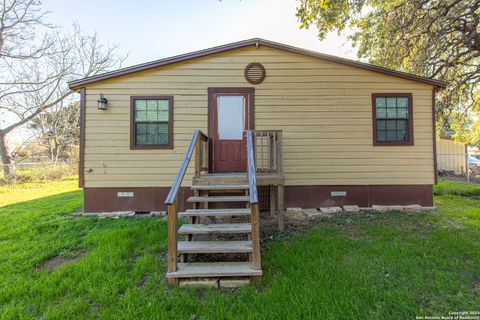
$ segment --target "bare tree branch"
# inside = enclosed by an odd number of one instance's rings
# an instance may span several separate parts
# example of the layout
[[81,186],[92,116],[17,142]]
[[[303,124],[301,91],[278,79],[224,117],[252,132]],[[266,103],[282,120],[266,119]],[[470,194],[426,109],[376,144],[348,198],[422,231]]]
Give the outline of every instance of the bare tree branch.
[[27,124],[51,108],[61,106],[72,94],[68,87],[67,82],[75,79],[92,76],[101,73],[120,67],[125,58],[117,55],[118,45],[103,45],[96,34],[90,35],[84,34],[78,24],[74,23],[70,32],[66,32],[46,22],[48,12],[43,10],[39,0],[3,0],[0,4],[0,114],[4,120],[0,125],[0,150],[0,154],[5,170],[5,176],[15,177],[15,170],[13,158],[7,142],[7,135],[14,130]]

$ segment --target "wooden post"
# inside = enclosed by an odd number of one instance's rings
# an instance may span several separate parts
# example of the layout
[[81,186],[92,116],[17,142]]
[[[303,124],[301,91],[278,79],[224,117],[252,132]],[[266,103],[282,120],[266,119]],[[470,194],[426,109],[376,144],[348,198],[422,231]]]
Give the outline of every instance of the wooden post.
[[207,139],[204,144],[204,153],[205,157],[204,162],[205,160],[204,165],[206,169],[207,173],[210,172],[209,163],[209,140]]
[[278,169],[278,175],[281,175],[282,173],[282,155],[283,149],[282,151],[283,146],[283,142],[282,131],[279,131],[278,134],[277,148],[278,152],[277,160],[278,162],[277,171]]
[[[175,203],[168,205],[167,209],[168,215],[168,251],[167,268],[168,272],[173,272],[177,271],[177,219],[176,200]],[[177,284],[177,278],[168,278],[167,283],[172,286]]]
[[200,151],[201,143],[200,144],[201,139],[199,138],[198,137],[195,143],[195,151],[194,149],[195,155],[195,176],[197,179],[200,175],[201,165],[201,149]]
[[273,217],[275,215],[276,211],[276,193],[275,186],[271,185],[273,186],[269,186],[270,207],[270,215]]
[[272,132],[268,134],[269,138],[268,140],[269,142],[269,172],[270,174],[274,172],[273,168],[274,168],[273,160],[274,158],[273,154],[274,146],[274,132]]
[[284,231],[285,226],[284,225],[284,186],[282,185],[278,185],[277,190],[278,190],[277,197],[278,204],[277,209],[277,213],[278,227],[279,231]]
[[277,132],[274,132],[273,135],[272,141],[273,145],[273,149],[272,153],[273,159],[273,173],[277,173],[278,175],[277,157],[277,147],[278,141]]
[[[252,240],[252,265],[253,269],[261,270],[260,240],[260,236],[259,217],[259,208],[257,203],[255,203],[250,205],[251,217],[251,222],[252,228],[251,232]],[[255,276],[252,280],[256,283],[261,283],[261,276]]]
[[260,136],[261,154],[261,164],[259,165],[257,165],[257,171],[258,171],[260,167],[260,172],[264,172],[263,171],[265,167],[264,162],[264,148],[263,133],[264,132],[260,131]]
[[[207,200],[206,202],[203,203],[203,209],[207,209],[209,208],[209,204]],[[210,192],[207,190],[206,190],[203,192],[203,196],[207,196],[206,197],[210,196]]]

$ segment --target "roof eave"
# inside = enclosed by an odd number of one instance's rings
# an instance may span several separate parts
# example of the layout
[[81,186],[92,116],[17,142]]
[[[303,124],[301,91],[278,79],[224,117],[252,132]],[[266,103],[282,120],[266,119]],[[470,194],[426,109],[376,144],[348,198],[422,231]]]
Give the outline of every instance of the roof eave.
[[125,68],[86,78],[69,82],[68,85],[71,90],[77,90],[86,85],[96,82],[130,74],[136,72],[142,71],[170,64],[201,57],[212,54],[224,52],[252,45],[263,45],[268,47],[291,52],[315,58],[347,65],[407,79],[432,85],[438,88],[447,88],[447,83],[441,81],[405,73],[382,67],[329,55],[303,49],[262,39],[254,38],[211,48],[184,54],[154,61]]

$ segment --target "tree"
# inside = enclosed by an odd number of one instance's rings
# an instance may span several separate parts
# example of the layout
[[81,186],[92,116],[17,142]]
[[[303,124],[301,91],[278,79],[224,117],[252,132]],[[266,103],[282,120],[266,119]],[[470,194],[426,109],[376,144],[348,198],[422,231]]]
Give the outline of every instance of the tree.
[[343,32],[347,29],[351,29],[353,33],[349,36],[355,45],[359,46],[358,57],[367,59],[372,63],[398,70],[434,78],[448,82],[449,86],[437,96],[437,120],[440,128],[449,129],[471,123],[470,114],[479,110],[480,102],[480,0],[308,0],[302,0],[296,12],[303,29],[315,25],[319,31],[318,35],[321,40],[331,31]]
[[29,126],[34,132],[38,142],[41,146],[45,147],[49,154],[50,160],[56,164],[60,158],[66,158],[69,150],[79,144],[80,131],[79,116],[79,103],[77,101],[66,106],[61,103],[57,105],[48,111],[42,113],[32,120]]
[[120,66],[124,59],[116,54],[117,46],[105,46],[100,43],[97,34],[89,35],[84,35],[78,25],[74,24],[71,32],[65,32],[45,22],[48,12],[42,10],[40,0],[4,0],[0,7],[0,115],[3,120],[0,124],[0,154],[4,168],[4,173],[7,179],[14,179],[16,175],[14,162],[7,141],[8,134],[18,128],[27,124],[44,111],[61,103],[72,94],[67,85],[68,81],[75,79],[92,76]]

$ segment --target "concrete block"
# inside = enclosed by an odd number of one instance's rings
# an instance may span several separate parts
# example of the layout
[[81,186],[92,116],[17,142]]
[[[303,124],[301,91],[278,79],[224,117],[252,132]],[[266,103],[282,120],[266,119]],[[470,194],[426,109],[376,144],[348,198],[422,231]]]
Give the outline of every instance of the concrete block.
[[389,209],[387,210],[392,211],[404,211],[404,206],[398,205],[391,205],[393,206],[388,206]]
[[149,214],[149,216],[154,217],[162,217],[166,216],[166,212],[164,211],[151,211]]
[[347,212],[358,212],[360,211],[360,207],[356,205],[344,205],[343,208],[344,211]]
[[127,217],[131,217],[135,215],[135,212],[133,211],[115,211],[113,212],[102,212],[98,214],[99,217],[104,218],[112,218]]
[[300,218],[304,216],[304,214],[302,208],[297,207],[293,207],[291,208],[287,208],[286,211],[286,216],[290,218]]
[[85,212],[81,215],[86,216],[99,216],[99,213],[95,212]]
[[320,208],[321,213],[326,214],[332,214],[339,213],[343,211],[341,207],[324,207]]
[[312,217],[319,216],[320,214],[320,212],[315,208],[307,208],[302,210],[303,214],[308,217]]
[[192,279],[180,279],[179,282],[179,286],[182,287],[207,287],[218,288],[218,278],[196,278]]
[[418,204],[412,204],[414,205],[410,205],[404,206],[404,211],[407,212],[421,212],[425,210]]
[[372,205],[372,209],[379,212],[385,212],[390,211],[390,206],[380,205]]
[[250,283],[250,279],[220,279],[219,284],[220,288],[237,288],[245,286],[249,284]]

